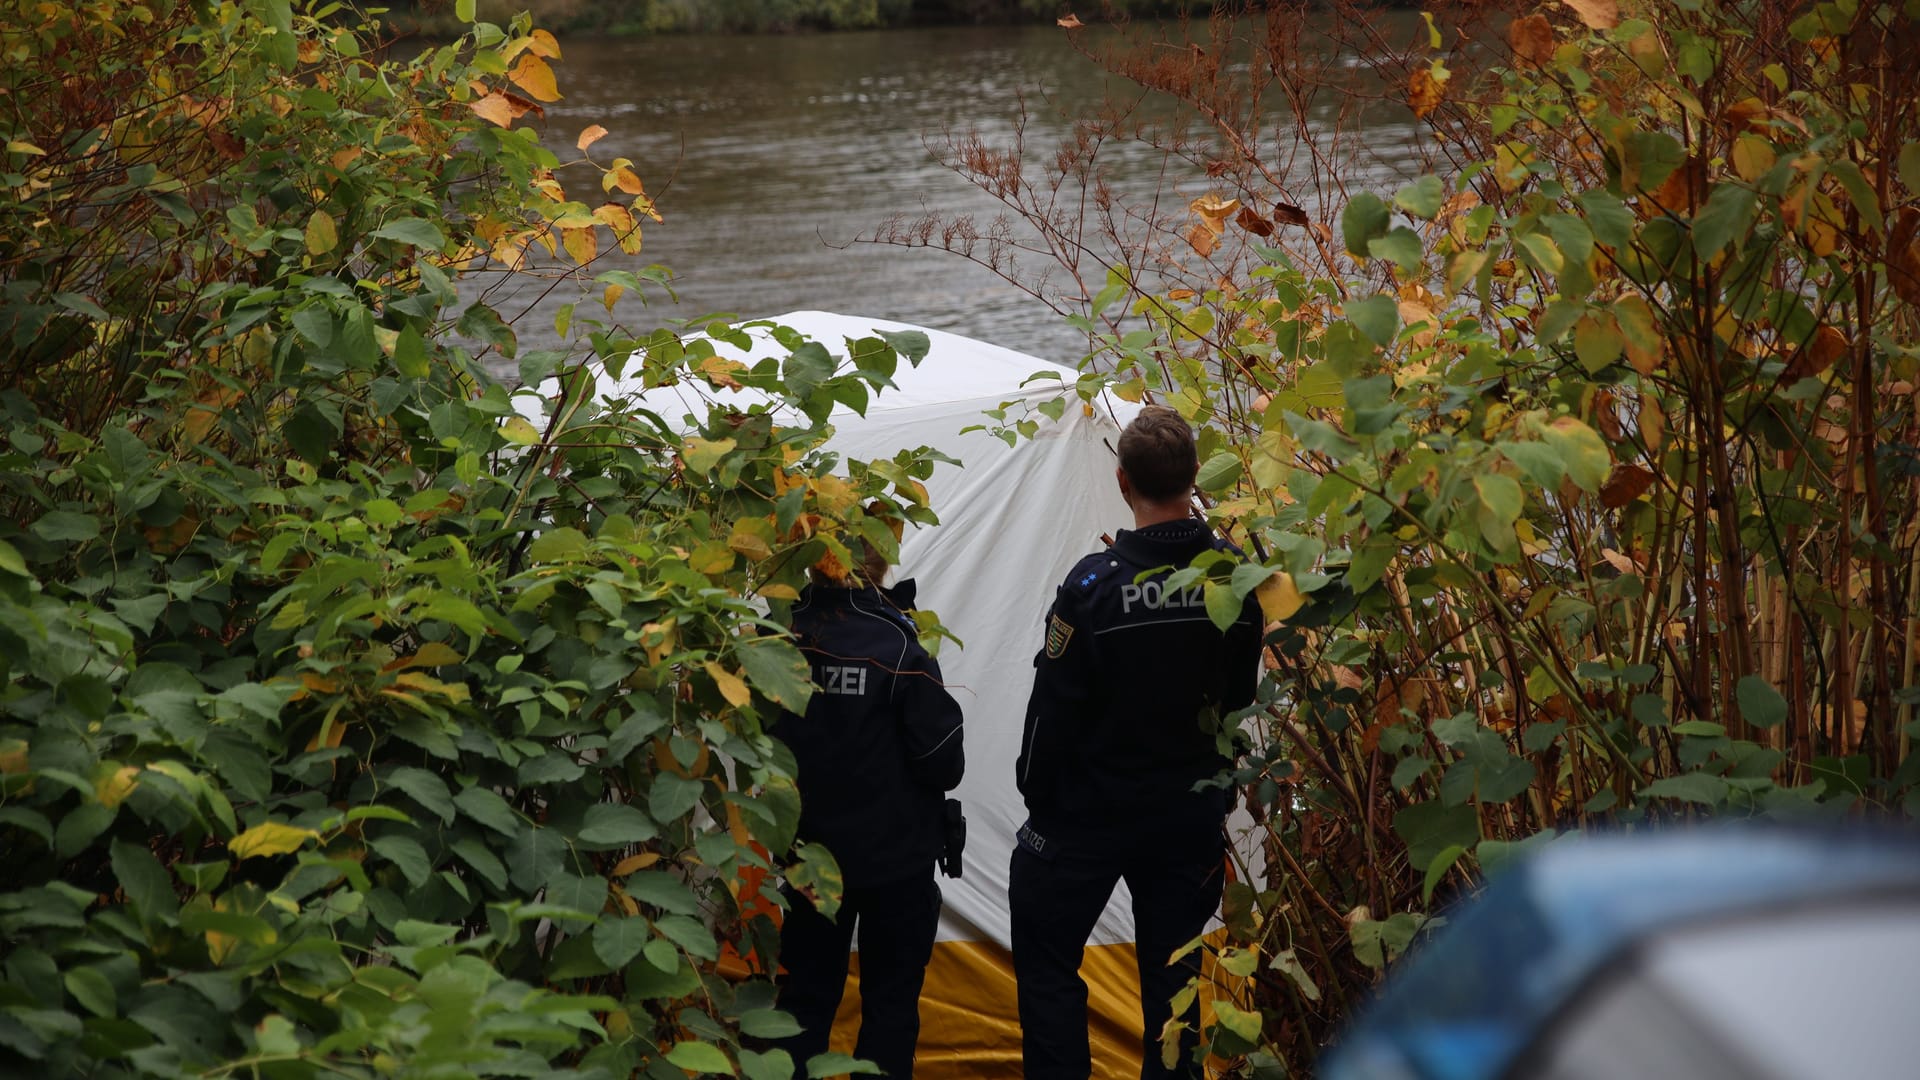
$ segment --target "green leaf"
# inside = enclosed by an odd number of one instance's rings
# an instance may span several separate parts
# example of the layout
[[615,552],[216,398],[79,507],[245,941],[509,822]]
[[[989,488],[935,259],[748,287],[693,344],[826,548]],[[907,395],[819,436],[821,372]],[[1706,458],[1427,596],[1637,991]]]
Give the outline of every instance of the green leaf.
[[1788,714],[1788,703],[1775,687],[1761,676],[1751,674],[1741,678],[1736,685],[1736,701],[1742,717],[1749,723],[1762,728],[1771,728],[1785,721]]
[[1498,473],[1476,474],[1471,480],[1479,506],[1477,517],[1480,533],[1494,550],[1506,550],[1514,545],[1514,525],[1523,510],[1524,495],[1520,485],[1511,477]]
[[546,899],[548,903],[592,916],[597,915],[606,904],[609,882],[601,876],[579,877],[562,872],[554,875],[547,884]]
[[655,776],[648,794],[648,812],[656,823],[670,823],[677,821],[691,811],[699,801],[704,789],[702,781],[667,772],[661,772]]
[[1562,416],[1542,428],[1542,440],[1560,455],[1568,477],[1581,489],[1590,492],[1597,492],[1611,474],[1613,460],[1603,440],[1591,427],[1572,417]]
[[1902,146],[1898,156],[1897,167],[1901,183],[1910,192],[1920,191],[1920,142],[1909,142]]
[[592,943],[594,951],[611,969],[618,970],[625,967],[652,938],[652,929],[645,918],[632,918],[603,919],[595,925],[592,931]]
[[95,967],[82,967],[68,971],[63,980],[68,991],[78,1003],[95,1015],[101,1017],[113,1017],[118,1013],[117,996],[111,980]]
[[1243,471],[1243,463],[1237,454],[1227,449],[1214,454],[1198,470],[1195,483],[1200,490],[1213,494],[1225,491],[1239,479]]
[[372,850],[396,866],[406,878],[409,884],[416,888],[423,887],[432,878],[432,865],[423,847],[413,839],[398,835],[389,835],[370,839],[367,844]]
[[407,245],[438,253],[446,246],[446,240],[439,228],[429,221],[418,218],[402,218],[385,223],[371,233],[371,238],[393,240]]
[[1363,300],[1350,302],[1345,305],[1345,315],[1358,329],[1376,344],[1384,347],[1392,343],[1399,326],[1398,307],[1396,301],[1390,296],[1379,294]]
[[563,838],[553,829],[526,822],[508,845],[504,856],[509,868],[511,882],[517,888],[530,892],[541,887],[565,866],[566,846]]
[[676,914],[661,917],[655,924],[655,929],[689,954],[710,961],[717,960],[719,953],[718,944],[710,930],[700,921],[689,916]]
[[587,554],[587,538],[580,530],[564,526],[546,530],[529,545],[527,553],[529,560],[538,563],[564,562],[585,558]]
[[35,521],[31,527],[32,532],[43,539],[52,542],[87,541],[99,536],[102,530],[98,519],[92,515],[69,511],[56,510],[48,512]]
[[452,799],[456,807],[470,819],[502,835],[511,837],[517,833],[520,820],[511,807],[502,797],[490,789],[476,785],[464,788]]
[[1419,218],[1430,220],[1439,214],[1445,199],[1445,187],[1438,176],[1427,175],[1401,187],[1394,197],[1395,205]]
[[443,823],[451,825],[455,816],[455,805],[445,782],[439,776],[418,767],[401,766],[393,769],[386,775],[386,783],[402,792],[426,809],[440,817]]
[[763,1053],[742,1048],[738,1053],[742,1074],[749,1080],[792,1080],[794,1073],[794,1064],[789,1053],[784,1050],[775,1049]]
[[826,848],[817,843],[802,843],[796,850],[797,862],[787,870],[787,879],[790,886],[812,901],[815,908],[821,915],[831,919],[839,908],[844,890],[844,878],[837,862]]
[[1588,226],[1596,240],[1617,250],[1623,250],[1632,246],[1635,221],[1634,215],[1620,198],[1602,189],[1595,189],[1580,193],[1576,200],[1585,213]]
[[1471,803],[1450,807],[1438,801],[1426,801],[1412,804],[1396,814],[1393,820],[1393,829],[1407,845],[1409,862],[1412,866],[1425,867],[1431,866],[1440,853],[1450,846],[1470,847],[1480,841],[1479,810]]
[[868,1075],[881,1075],[879,1067],[870,1062],[859,1060],[839,1052],[830,1052],[813,1056],[808,1062],[807,1073],[808,1080],[820,1080],[845,1074]]
[[588,844],[613,846],[644,842],[658,835],[658,828],[637,808],[623,804],[598,803],[588,808],[577,836],[578,840]]
[[1248,1044],[1255,1046],[1259,1045],[1262,1028],[1262,1017],[1258,1010],[1243,1010],[1222,998],[1216,998],[1213,1003],[1216,1019],[1220,1025]]
[[137,910],[143,923],[170,921],[177,913],[179,907],[170,876],[159,861],[146,846],[116,839],[110,843],[110,862],[116,879]]
[[1660,779],[1648,784],[1643,793],[1650,797],[1669,798],[1711,806],[1717,806],[1725,801],[1728,791],[1728,784],[1723,778],[1695,772]]
[[820,343],[806,342],[794,349],[783,365],[783,377],[788,391],[796,397],[803,398],[810,396],[819,385],[832,377],[837,365],[831,354]]
[[1423,903],[1430,902],[1435,889],[1444,876],[1467,850],[1466,846],[1454,844],[1443,849],[1437,853],[1427,867],[1422,891]]
[[1396,226],[1384,236],[1369,240],[1367,245],[1369,256],[1392,262],[1402,275],[1412,275],[1421,268],[1423,260],[1423,248],[1418,234],[1404,226]]
[[804,713],[814,690],[809,666],[799,650],[788,641],[776,638],[764,638],[740,645],[735,651],[749,682],[764,696],[783,708],[796,714]]
[[456,18],[463,23],[473,23],[477,16],[477,0],[455,0],[455,8]]
[[1723,182],[1715,187],[1692,223],[1692,238],[1694,249],[1701,259],[1711,259],[1727,248],[1736,237],[1744,235],[1751,227],[1756,201],[1756,192],[1737,183]]
[[1243,609],[1243,599],[1235,596],[1231,585],[1209,579],[1203,583],[1203,593],[1206,612],[1216,628],[1224,632],[1240,617]]
[[651,905],[667,912],[690,915],[698,913],[701,905],[689,886],[674,874],[665,871],[649,870],[631,874],[622,885],[628,895],[640,903]]
[[742,1033],[751,1037],[773,1039],[799,1034],[802,1028],[791,1015],[773,1008],[761,1008],[747,1011],[740,1016],[739,1024]]
[[1341,223],[1343,241],[1348,252],[1354,256],[1363,258],[1369,255],[1368,243],[1372,240],[1386,234],[1391,224],[1391,211],[1378,197],[1366,192],[1361,192],[1353,197],[1342,212]]
[[467,835],[449,844],[449,851],[468,865],[490,886],[497,892],[506,892],[508,885],[508,872],[499,858],[479,835]]

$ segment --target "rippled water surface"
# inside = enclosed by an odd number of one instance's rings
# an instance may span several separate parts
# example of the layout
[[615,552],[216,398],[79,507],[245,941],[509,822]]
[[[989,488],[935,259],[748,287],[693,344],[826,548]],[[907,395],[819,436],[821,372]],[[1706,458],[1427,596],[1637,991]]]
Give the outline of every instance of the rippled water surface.
[[[805,307],[872,315],[947,329],[1071,363],[1080,352],[1075,336],[1051,311],[983,269],[950,254],[850,243],[894,214],[972,214],[984,227],[998,204],[936,161],[927,148],[948,130],[1007,138],[1028,96],[1030,141],[1049,147],[1065,128],[1059,108],[1093,108],[1107,92],[1101,73],[1052,26],[933,29],[766,37],[566,38],[559,71],[565,99],[548,108],[547,144],[568,149],[579,130],[598,122],[611,132],[591,149],[598,161],[631,157],[666,219],[646,228],[643,255],[605,257],[598,268],[662,263],[674,269],[678,305],[657,294],[650,314],[627,312],[628,324],[656,324],[718,310],[756,317]],[[556,344],[552,315],[565,298],[558,291],[538,300],[526,291],[501,307],[509,317],[530,308],[518,322],[523,348]],[[1158,158],[1136,153],[1121,160],[1121,185],[1150,191],[1161,173]],[[569,180],[575,198],[587,197],[586,173]]]

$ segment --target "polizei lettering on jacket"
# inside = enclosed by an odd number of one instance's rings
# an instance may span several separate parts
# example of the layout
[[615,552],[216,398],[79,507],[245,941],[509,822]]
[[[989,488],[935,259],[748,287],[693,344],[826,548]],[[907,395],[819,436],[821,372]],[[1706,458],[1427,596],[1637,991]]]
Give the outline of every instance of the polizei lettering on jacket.
[[1164,589],[1161,581],[1149,580],[1138,584],[1124,584],[1121,589],[1124,613],[1132,613],[1137,605],[1146,610],[1156,610],[1174,608],[1205,608],[1204,587],[1198,584],[1185,589]]
[[862,696],[866,695],[867,679],[867,668],[860,666],[833,666],[823,665],[815,668],[816,682],[824,693],[833,695]]

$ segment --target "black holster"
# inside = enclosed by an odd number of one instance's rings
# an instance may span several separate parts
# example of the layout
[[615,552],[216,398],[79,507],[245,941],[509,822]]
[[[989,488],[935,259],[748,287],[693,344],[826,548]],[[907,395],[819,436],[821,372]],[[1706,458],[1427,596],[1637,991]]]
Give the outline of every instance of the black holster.
[[962,874],[962,857],[966,840],[966,822],[961,801],[953,798],[945,799],[944,843],[940,863],[941,873],[950,878],[959,878]]

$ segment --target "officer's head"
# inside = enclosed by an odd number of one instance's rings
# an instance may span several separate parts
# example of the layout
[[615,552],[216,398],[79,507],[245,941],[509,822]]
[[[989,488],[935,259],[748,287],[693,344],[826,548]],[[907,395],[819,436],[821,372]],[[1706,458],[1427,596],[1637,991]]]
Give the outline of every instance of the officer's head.
[[1130,505],[1143,501],[1150,504],[1185,504],[1191,493],[1198,466],[1194,433],[1186,421],[1174,410],[1161,406],[1148,406],[1123,430],[1118,443],[1118,463],[1117,478],[1123,495]]

